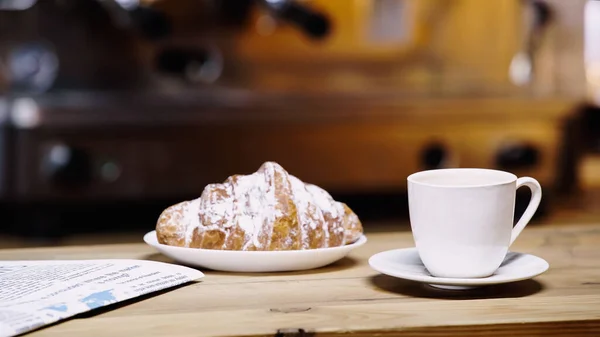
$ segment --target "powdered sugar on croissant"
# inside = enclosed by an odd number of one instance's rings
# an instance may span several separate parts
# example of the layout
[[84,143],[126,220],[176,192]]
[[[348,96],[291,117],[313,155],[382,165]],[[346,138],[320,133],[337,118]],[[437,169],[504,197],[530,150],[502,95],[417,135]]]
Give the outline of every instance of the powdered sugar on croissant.
[[340,246],[354,242],[362,235],[363,229],[360,220],[347,205],[336,201],[323,189],[315,185],[307,184],[285,171],[279,164],[272,162],[265,162],[256,173],[248,175],[235,175],[228,178],[224,183],[207,185],[199,198],[179,203],[164,210],[158,220],[156,228],[158,241],[163,244],[183,247],[228,250],[298,250]]

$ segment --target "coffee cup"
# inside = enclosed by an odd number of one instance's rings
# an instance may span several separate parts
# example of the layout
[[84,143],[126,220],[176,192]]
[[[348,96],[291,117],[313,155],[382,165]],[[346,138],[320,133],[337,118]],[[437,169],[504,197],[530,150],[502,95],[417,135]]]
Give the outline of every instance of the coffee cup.
[[[542,190],[538,181],[530,177],[517,178],[514,174],[498,170],[470,168],[457,168],[422,171],[412,174],[407,179],[410,223],[417,250],[424,265],[432,276],[450,278],[479,278],[491,276],[500,266],[507,254],[509,248],[534,215],[541,201]],[[531,199],[523,215],[513,227],[516,192],[522,185],[531,189]]]

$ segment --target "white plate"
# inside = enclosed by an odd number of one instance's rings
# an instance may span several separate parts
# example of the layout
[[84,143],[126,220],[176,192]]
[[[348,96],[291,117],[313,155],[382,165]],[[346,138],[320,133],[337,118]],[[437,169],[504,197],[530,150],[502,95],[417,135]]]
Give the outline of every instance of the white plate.
[[509,252],[498,270],[491,276],[483,278],[442,278],[431,276],[423,264],[416,248],[407,248],[386,251],[373,255],[369,260],[369,265],[375,270],[381,273],[394,277],[425,283],[435,287],[447,289],[468,289],[481,286],[513,282],[529,279],[544,273],[549,268],[549,264],[543,259],[532,255],[514,252]]
[[363,235],[355,243],[338,247],[303,250],[285,251],[238,251],[203,249],[178,247],[165,245],[158,242],[155,231],[151,231],[144,236],[144,241],[149,245],[155,248],[168,257],[180,263],[191,266],[208,268],[214,270],[232,272],[273,272],[292,271],[313,269],[325,266],[344,258],[354,249],[361,246],[367,242],[367,238]]

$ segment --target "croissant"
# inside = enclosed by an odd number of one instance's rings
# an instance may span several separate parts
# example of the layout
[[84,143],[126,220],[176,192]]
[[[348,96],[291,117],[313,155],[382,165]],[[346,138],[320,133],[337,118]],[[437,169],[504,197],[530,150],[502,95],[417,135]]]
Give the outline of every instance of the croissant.
[[363,227],[357,215],[345,204],[334,200],[329,193],[316,185],[305,183],[289,173],[276,162],[265,162],[255,173],[248,175],[232,175],[224,183],[207,185],[199,198],[179,203],[166,208],[159,217],[156,227],[158,242],[167,245],[194,248],[225,250],[261,251],[300,250],[340,246],[355,242],[363,234]]

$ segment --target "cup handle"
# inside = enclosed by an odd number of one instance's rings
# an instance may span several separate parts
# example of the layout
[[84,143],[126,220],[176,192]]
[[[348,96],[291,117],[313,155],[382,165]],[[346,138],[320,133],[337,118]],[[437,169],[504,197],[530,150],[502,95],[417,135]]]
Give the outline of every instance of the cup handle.
[[512,230],[510,244],[508,245],[512,245],[513,243],[520,234],[525,227],[529,222],[537,210],[539,206],[541,200],[542,194],[542,190],[540,185],[538,181],[533,178],[529,177],[522,177],[517,179],[516,184],[516,189],[524,186],[528,187],[531,191],[531,198],[529,203],[525,211],[517,223]]

